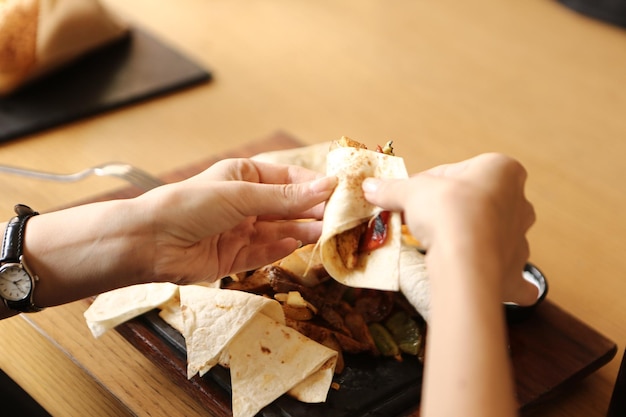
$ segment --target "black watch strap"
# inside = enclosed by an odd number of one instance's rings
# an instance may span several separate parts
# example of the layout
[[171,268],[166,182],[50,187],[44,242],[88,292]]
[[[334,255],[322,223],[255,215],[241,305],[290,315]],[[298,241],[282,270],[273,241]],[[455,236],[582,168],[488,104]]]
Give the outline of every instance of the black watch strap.
[[[22,259],[25,229],[27,221],[32,217],[39,214],[26,205],[21,204],[17,204],[14,208],[17,215],[10,219],[7,225],[2,243],[2,247],[0,253],[0,265],[7,263],[12,263],[21,264],[24,269],[24,263]],[[16,301],[4,299],[5,304],[11,309],[22,312],[37,312],[43,310],[32,303],[32,289],[34,289],[34,282],[35,278],[31,276],[33,283],[31,292],[27,298]]]
[[23,251],[23,245],[25,226],[28,219],[38,214],[40,214],[24,204],[17,204],[14,209],[17,215],[9,220],[6,228],[2,245],[2,249],[0,253],[0,264],[8,262],[19,262],[21,256]]
[[30,297],[25,299],[17,301],[5,300],[5,304],[12,310],[25,313],[32,313],[42,311],[44,308],[36,306],[32,301]]

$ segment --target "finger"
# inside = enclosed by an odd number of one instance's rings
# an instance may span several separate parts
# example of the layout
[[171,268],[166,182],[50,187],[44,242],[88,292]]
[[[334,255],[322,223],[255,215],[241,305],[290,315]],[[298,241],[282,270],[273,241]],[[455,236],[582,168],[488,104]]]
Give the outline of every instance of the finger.
[[302,183],[320,178],[325,175],[296,165],[278,164],[243,158],[229,160],[225,163],[226,167],[222,169],[222,174],[226,173],[227,179],[261,183],[268,184],[291,184]]
[[251,245],[240,251],[237,255],[233,262],[231,271],[227,271],[226,275],[255,269],[272,263],[287,256],[300,247],[301,243],[297,239],[289,238],[279,240],[259,245]]
[[362,187],[364,194],[366,200],[375,205],[388,210],[398,211],[402,211],[404,207],[404,198],[409,187],[405,180],[388,179],[384,180],[376,178],[367,178],[362,182]]
[[300,183],[316,179],[323,176],[323,174],[298,166],[268,163],[244,158],[231,158],[221,160],[217,162],[203,172],[189,179],[191,181],[201,180],[206,181],[244,181],[256,183],[279,184]]
[[534,207],[530,202],[526,201],[524,207],[524,217],[525,221],[523,225],[525,231],[528,231],[533,224],[535,223],[536,219],[536,213],[534,209]]
[[250,160],[255,166],[259,176],[259,182],[267,184],[297,184],[315,180],[324,177],[324,174],[304,168],[299,166],[291,165],[275,164],[252,160]]
[[439,180],[434,177],[424,176],[419,175],[408,179],[386,179],[366,178],[363,182],[362,186],[366,200],[375,205],[387,210],[399,212],[405,208],[409,199],[420,198],[419,190],[429,188],[428,183]]
[[257,216],[258,219],[263,220],[269,221],[274,220],[289,220],[318,219],[318,220],[323,218],[325,207],[325,203],[321,203],[311,208],[300,212],[293,213],[286,216],[284,215],[277,215],[273,214],[265,215],[261,215]]
[[484,165],[488,165],[492,163],[491,161],[505,156],[495,153],[483,153],[462,161],[458,162],[439,165],[422,172],[421,174],[439,177],[456,177],[469,171],[481,171],[484,169]]
[[436,166],[422,172],[421,174],[444,177],[456,176],[466,170],[468,166],[471,162],[471,160],[466,160],[461,162],[444,164]]
[[268,242],[280,240],[286,238],[293,238],[299,241],[303,244],[315,243],[320,237],[322,229],[322,221],[285,221],[271,222],[257,221],[255,224],[256,231],[250,242],[252,244],[263,244]]
[[284,218],[294,218],[302,213],[306,213],[328,199],[337,183],[336,177],[323,177],[315,180],[299,184],[262,184],[240,183],[236,193],[239,211],[246,216],[259,216],[272,215]]
[[[486,185],[494,179],[503,178],[514,178],[517,182],[518,188],[523,189],[527,176],[527,172],[523,166],[516,160],[504,154],[492,152],[480,154],[466,160],[460,162],[442,165],[435,167],[423,172],[421,175],[427,175],[439,177],[461,177],[475,181],[479,184],[482,183]],[[494,183],[501,183],[497,181]]]

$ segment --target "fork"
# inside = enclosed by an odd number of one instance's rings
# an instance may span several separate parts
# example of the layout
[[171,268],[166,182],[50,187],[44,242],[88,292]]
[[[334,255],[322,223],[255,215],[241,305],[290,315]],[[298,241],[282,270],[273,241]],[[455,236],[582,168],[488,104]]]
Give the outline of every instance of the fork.
[[78,172],[67,174],[62,174],[28,169],[5,165],[0,165],[0,173],[7,173],[27,177],[60,182],[73,182],[81,180],[91,175],[102,176],[100,177],[110,176],[120,178],[144,190],[149,190],[164,184],[162,181],[143,170],[129,164],[117,162],[111,162],[87,168]]

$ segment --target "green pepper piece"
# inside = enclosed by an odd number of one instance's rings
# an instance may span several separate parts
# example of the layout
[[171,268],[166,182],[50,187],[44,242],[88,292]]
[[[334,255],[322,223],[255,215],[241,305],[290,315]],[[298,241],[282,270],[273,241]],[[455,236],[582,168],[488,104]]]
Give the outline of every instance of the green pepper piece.
[[382,355],[388,357],[395,357],[400,360],[401,354],[398,346],[389,332],[382,324],[378,323],[371,323],[368,327],[376,346]]
[[422,347],[423,339],[423,334],[421,329],[417,322],[410,317],[409,314],[403,311],[398,311],[386,320],[385,325],[391,334],[394,340],[402,352],[412,355],[418,355]]

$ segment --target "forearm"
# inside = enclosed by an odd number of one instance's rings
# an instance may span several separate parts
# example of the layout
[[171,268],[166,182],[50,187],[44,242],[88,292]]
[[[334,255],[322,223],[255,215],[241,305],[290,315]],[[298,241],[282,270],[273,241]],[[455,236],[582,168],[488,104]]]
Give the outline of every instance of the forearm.
[[[41,307],[48,307],[80,299],[122,286],[148,281],[150,272],[145,269],[152,264],[153,248],[151,244],[151,227],[144,208],[133,200],[118,200],[102,203],[86,205],[32,217],[27,223],[24,240],[24,257],[26,265],[39,277],[34,292],[34,303]],[[0,317],[13,315],[3,304],[0,311]]]
[[429,261],[432,286],[432,309],[429,327],[424,384],[423,413],[424,417],[447,416],[461,416],[500,417],[516,415],[517,406],[514,396],[511,368],[507,349],[505,320],[500,302],[501,290],[497,283],[501,278],[493,276],[498,273],[497,263],[482,254],[462,256],[451,253],[433,252],[428,256],[439,257]]

